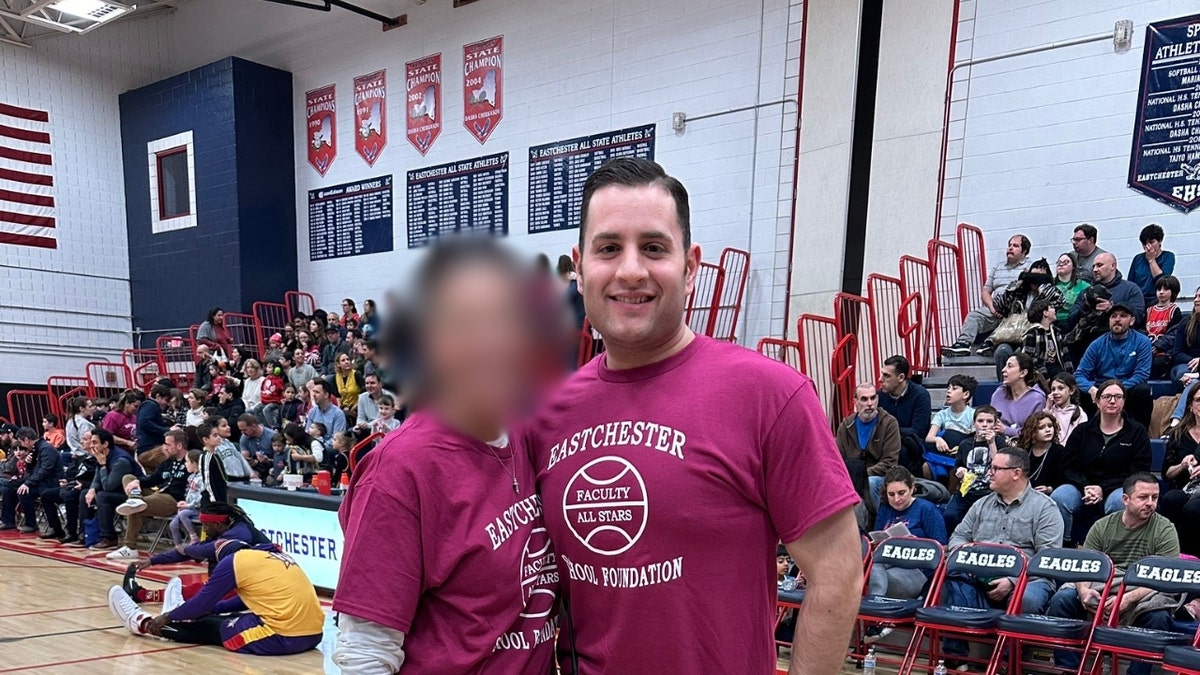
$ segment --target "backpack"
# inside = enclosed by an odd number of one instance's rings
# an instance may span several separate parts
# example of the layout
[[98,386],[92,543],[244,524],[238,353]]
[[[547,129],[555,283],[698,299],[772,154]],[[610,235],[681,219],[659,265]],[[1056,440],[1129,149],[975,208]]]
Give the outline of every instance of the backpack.
[[940,483],[931,480],[920,478],[916,478],[914,488],[914,496],[924,499],[934,504],[947,504],[951,499],[951,495],[948,489]]

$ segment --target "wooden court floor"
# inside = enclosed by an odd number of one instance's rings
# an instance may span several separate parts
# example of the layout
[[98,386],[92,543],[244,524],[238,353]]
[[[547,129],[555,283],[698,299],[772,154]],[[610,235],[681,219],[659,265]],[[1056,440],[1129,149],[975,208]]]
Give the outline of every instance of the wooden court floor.
[[[236,654],[218,647],[187,645],[131,635],[112,615],[107,606],[108,587],[121,582],[120,574],[6,550],[0,550],[0,673],[30,673],[52,675],[152,672],[195,672],[288,675],[338,672],[324,658],[335,632],[331,621],[327,620],[325,639],[319,650],[288,657],[261,657]],[[157,613],[158,605],[146,605],[148,612]],[[146,588],[162,586],[145,581]]]

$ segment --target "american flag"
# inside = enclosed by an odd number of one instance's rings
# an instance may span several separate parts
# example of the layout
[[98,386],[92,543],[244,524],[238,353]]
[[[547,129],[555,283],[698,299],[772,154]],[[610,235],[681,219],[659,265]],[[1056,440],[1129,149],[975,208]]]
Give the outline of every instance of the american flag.
[[0,243],[53,249],[58,248],[55,233],[56,221],[53,167],[51,153],[48,112],[0,103]]

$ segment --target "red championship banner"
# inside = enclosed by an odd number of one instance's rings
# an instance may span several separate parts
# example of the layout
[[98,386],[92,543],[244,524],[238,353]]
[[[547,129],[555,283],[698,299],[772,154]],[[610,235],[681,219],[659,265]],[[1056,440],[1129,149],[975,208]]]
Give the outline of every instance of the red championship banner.
[[307,140],[308,161],[321,176],[325,176],[337,154],[335,85],[330,85],[306,92]]
[[386,70],[380,71],[354,78],[355,150],[372,167],[387,143],[386,108]]
[[406,132],[409,143],[423,155],[427,153],[441,133],[442,125],[439,116],[442,110],[441,54],[439,53],[406,63]]
[[503,118],[503,35],[464,46],[464,126],[482,145]]

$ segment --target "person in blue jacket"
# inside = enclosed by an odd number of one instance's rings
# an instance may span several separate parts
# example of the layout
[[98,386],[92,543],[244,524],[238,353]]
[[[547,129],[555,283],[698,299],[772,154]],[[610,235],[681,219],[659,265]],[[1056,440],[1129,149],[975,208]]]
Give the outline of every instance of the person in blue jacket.
[[62,472],[58,450],[45,440],[31,427],[21,427],[16,434],[16,443],[32,453],[27,463],[28,468],[23,481],[5,484],[0,492],[2,499],[0,506],[0,530],[15,529],[15,508],[18,500],[25,515],[25,522],[18,530],[23,533],[37,533],[36,520],[37,500],[43,490],[57,485]]
[[137,478],[145,478],[145,472],[129,452],[115,445],[113,435],[106,429],[98,427],[93,430],[93,442],[90,449],[99,466],[88,491],[85,495],[86,505],[96,505],[101,539],[89,548],[93,550],[109,550],[117,548],[115,525],[116,506],[125,502],[129,498],[124,491],[123,480],[124,475],[132,475]]
[[1113,306],[1109,313],[1109,332],[1096,339],[1087,349],[1075,373],[1079,390],[1088,394],[1081,402],[1092,418],[1097,410],[1098,385],[1105,380],[1114,379],[1119,381],[1125,386],[1125,409],[1131,417],[1145,427],[1149,427],[1153,404],[1152,392],[1148,384],[1153,360],[1153,346],[1148,336],[1132,329],[1135,319],[1135,310],[1127,304],[1119,303]]
[[137,410],[135,450],[139,461],[146,470],[153,471],[167,458],[163,450],[166,432],[170,430],[170,426],[164,418],[163,411],[170,406],[172,396],[171,387],[161,384],[157,384],[151,389],[149,398],[141,403]]
[[1173,274],[1175,263],[1174,253],[1162,249],[1162,243],[1165,235],[1162,227],[1156,224],[1149,224],[1142,229],[1139,235],[1139,239],[1144,251],[1132,259],[1127,277],[1128,281],[1137,285],[1141,290],[1145,304],[1148,308],[1156,302],[1156,290],[1155,285],[1158,279],[1164,276]]

